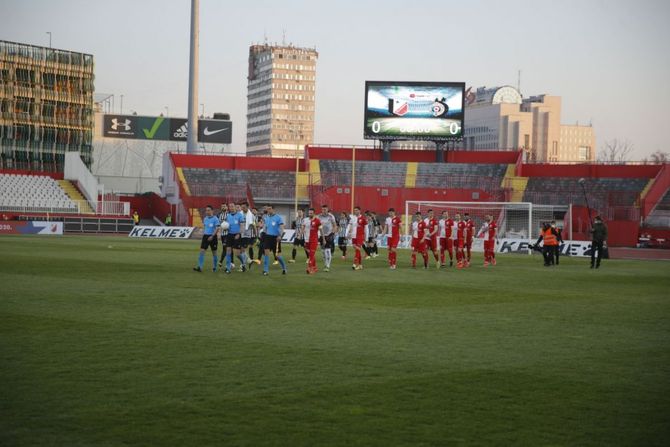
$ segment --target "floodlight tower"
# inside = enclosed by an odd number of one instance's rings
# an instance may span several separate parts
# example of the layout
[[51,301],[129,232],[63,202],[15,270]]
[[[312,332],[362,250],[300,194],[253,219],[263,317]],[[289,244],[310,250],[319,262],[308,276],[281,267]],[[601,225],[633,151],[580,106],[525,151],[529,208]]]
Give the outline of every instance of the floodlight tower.
[[191,0],[190,58],[189,69],[188,113],[188,124],[187,145],[186,150],[188,154],[195,154],[197,150],[198,124],[197,108],[198,100],[198,74],[199,52],[199,0]]

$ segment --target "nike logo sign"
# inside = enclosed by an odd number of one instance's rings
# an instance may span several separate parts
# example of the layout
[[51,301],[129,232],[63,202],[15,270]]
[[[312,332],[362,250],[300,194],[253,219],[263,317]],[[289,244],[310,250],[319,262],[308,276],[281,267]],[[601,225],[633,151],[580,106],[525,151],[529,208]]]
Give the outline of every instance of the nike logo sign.
[[205,136],[206,136],[212,135],[226,130],[229,128],[224,128],[216,130],[209,131],[207,127],[206,127],[203,132]]

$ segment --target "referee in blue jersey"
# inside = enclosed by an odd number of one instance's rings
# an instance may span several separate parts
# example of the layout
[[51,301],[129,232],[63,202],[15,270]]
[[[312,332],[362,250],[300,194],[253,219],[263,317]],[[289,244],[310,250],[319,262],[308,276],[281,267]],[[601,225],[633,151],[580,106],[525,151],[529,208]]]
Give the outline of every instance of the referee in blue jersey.
[[[263,275],[267,276],[269,273],[270,255],[276,248],[278,242],[281,238],[284,232],[284,224],[282,218],[275,213],[272,205],[268,205],[266,208],[268,213],[264,216],[264,225],[265,235],[263,239],[263,248],[264,252],[263,261]],[[277,253],[277,259],[282,268],[282,274],[286,274],[287,271],[285,262],[281,253]]]
[[198,259],[198,266],[192,269],[197,272],[202,272],[206,250],[210,247],[213,257],[213,271],[217,272],[217,257],[218,241],[217,237],[220,230],[220,223],[219,218],[213,215],[213,209],[211,205],[207,205],[206,210],[206,216],[203,221],[204,229],[200,247],[200,251]]

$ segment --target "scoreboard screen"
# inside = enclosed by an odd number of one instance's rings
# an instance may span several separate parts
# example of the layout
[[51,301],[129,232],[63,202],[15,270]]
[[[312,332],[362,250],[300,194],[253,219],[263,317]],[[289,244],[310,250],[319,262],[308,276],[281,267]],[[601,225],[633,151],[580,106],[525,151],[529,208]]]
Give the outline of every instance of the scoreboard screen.
[[366,81],[365,88],[364,139],[380,139],[425,140],[437,141],[461,139],[463,135],[464,97],[465,84],[458,82],[406,82]]

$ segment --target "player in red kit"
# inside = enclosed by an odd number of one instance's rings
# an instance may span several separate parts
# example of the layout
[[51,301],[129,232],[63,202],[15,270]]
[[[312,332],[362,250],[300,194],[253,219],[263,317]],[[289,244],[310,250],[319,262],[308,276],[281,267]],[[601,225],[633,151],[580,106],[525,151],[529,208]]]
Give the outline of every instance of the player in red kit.
[[416,268],[416,254],[420,252],[424,260],[424,268],[428,269],[428,256],[426,244],[426,239],[428,236],[428,231],[426,223],[422,218],[421,213],[417,212],[414,217],[414,221],[412,223],[412,250],[411,259],[413,268]]
[[495,254],[495,241],[497,230],[497,225],[493,220],[493,216],[488,215],[484,224],[478,235],[483,234],[484,240],[484,255],[485,259],[484,264],[485,267],[489,265],[489,264],[496,265]]
[[428,209],[428,216],[424,220],[428,229],[429,236],[426,241],[427,247],[432,251],[435,260],[439,267],[439,257],[438,253],[439,247],[439,234],[438,236],[439,225],[438,221],[435,217],[432,209]]
[[461,269],[465,266],[464,245],[466,223],[461,220],[460,214],[456,214],[455,217],[455,225],[454,225],[456,233],[455,241],[454,242],[455,246],[457,263],[457,268]]
[[383,232],[387,235],[388,259],[390,269],[396,269],[397,265],[397,248],[400,238],[400,231],[401,219],[397,216],[394,208],[390,208],[388,217],[386,218]]
[[317,272],[317,267],[315,257],[317,249],[319,245],[319,231],[321,227],[321,222],[319,218],[315,216],[314,208],[310,208],[308,211],[308,218],[304,220],[303,231],[308,252],[309,253],[308,258],[307,274],[313,274]]
[[470,266],[471,256],[471,251],[474,234],[475,230],[475,226],[474,221],[470,217],[468,212],[464,213],[465,229],[465,252],[466,256],[465,261],[465,266],[468,267]]
[[355,249],[354,263],[352,266],[352,270],[363,270],[361,252],[363,244],[365,244],[367,240],[367,232],[368,222],[365,216],[361,214],[360,207],[354,207],[354,216],[352,228],[353,237],[352,238],[352,244]]

